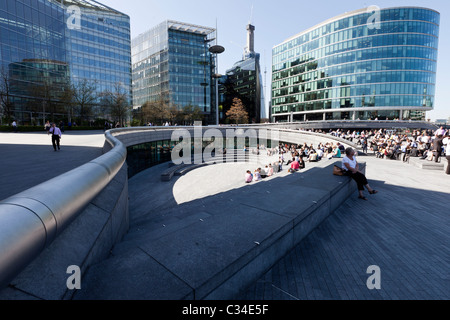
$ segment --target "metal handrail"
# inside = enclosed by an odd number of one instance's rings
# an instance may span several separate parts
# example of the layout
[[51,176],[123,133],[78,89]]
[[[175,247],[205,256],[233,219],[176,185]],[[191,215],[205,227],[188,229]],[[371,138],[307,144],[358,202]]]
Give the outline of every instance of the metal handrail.
[[[121,128],[105,131],[105,139],[113,148],[101,156],[83,165],[50,180],[10,197],[0,202],[0,289],[5,286],[27,266],[48,246],[53,242],[56,238],[104,188],[113,179],[124,163],[127,155],[126,146],[117,138],[112,135],[117,135],[139,131],[155,131],[170,130],[194,127],[153,127]],[[339,141],[339,138],[305,131],[271,128],[271,130],[322,136]],[[240,126],[229,126],[234,130]]]
[[83,165],[50,180],[12,196],[0,202],[0,288],[4,287],[28,265],[48,246],[53,242],[56,238],[78,215],[107,185],[116,175],[126,160],[126,149],[120,140],[112,136],[111,131],[106,131],[105,138],[113,147],[110,151],[95,159]]

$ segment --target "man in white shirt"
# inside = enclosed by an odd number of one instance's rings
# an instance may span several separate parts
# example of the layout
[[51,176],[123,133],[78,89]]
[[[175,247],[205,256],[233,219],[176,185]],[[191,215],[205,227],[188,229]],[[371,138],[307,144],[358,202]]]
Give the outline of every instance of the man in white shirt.
[[316,150],[318,151],[317,152],[318,160],[322,160],[320,159],[322,158],[324,153],[322,149],[320,148]]
[[436,137],[440,135],[443,136],[444,136],[446,130],[442,127],[444,126],[442,126],[437,130],[435,131],[435,135]]
[[55,151],[60,150],[60,143],[61,135],[61,131],[58,127],[57,128],[55,123],[53,123],[52,126],[48,132],[48,134],[52,134],[52,143],[54,150]]

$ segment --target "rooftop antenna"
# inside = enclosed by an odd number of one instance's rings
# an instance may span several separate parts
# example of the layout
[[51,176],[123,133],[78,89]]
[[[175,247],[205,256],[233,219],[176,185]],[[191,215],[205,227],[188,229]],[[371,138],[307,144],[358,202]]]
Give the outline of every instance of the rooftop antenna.
[[248,24],[251,24],[252,23],[253,11],[253,3],[251,7],[251,12],[249,22]]

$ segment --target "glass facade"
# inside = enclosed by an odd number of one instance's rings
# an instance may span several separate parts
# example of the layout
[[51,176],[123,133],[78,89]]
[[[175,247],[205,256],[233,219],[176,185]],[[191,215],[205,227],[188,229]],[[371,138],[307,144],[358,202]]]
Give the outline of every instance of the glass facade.
[[220,115],[221,119],[225,118],[225,114],[230,108],[233,102],[233,98],[237,97],[241,100],[249,115],[249,121],[252,122],[259,123],[261,119],[261,113],[263,94],[261,77],[259,61],[260,57],[258,53],[253,53],[252,55],[243,60],[238,62],[230,69],[226,71],[226,75],[221,78],[219,87],[220,99],[219,101],[222,107]]
[[219,81],[219,108],[220,112],[219,117],[226,122],[226,112],[231,108],[234,98],[239,98],[242,102],[248,113],[250,123],[260,123],[262,118],[267,121],[264,104],[264,91],[262,87],[262,82],[260,62],[260,54],[254,51],[254,33],[255,27],[249,23],[247,26],[247,46],[244,51],[243,59],[235,63],[232,68],[228,69],[225,76],[222,76]]
[[67,119],[67,109],[61,98],[65,89],[70,84],[76,85],[80,80],[86,79],[95,83],[98,96],[105,91],[114,91],[118,84],[127,92],[131,104],[131,68],[130,23],[128,16],[95,1],[87,0],[1,0],[0,5],[0,65],[3,82],[1,89],[3,95],[7,94],[12,104],[11,117],[19,120],[24,124],[41,124],[50,112],[58,115],[60,119]]
[[96,2],[89,2],[85,0],[73,0],[71,1],[64,1],[66,6],[72,3],[81,8],[81,21],[80,28],[67,28],[69,43],[69,59],[71,67],[72,80],[87,79],[97,82],[98,92],[105,92],[109,91],[114,92],[116,85],[121,85],[123,89],[127,92],[130,105],[131,105],[131,50],[130,27],[130,17]]
[[[368,8],[359,10],[334,18],[295,36],[274,47],[272,53],[272,120],[279,121],[349,119],[417,119],[424,120],[426,111],[432,110],[434,102],[440,13],[430,9],[409,7],[381,9],[375,12]],[[373,18],[375,13],[379,14],[377,24],[373,25]]]
[[[159,140],[140,144],[127,147],[127,155],[128,177],[129,179],[140,172],[159,164],[172,161],[172,149],[179,144],[180,140]],[[243,152],[239,145],[241,143],[236,137],[231,142],[226,139],[223,139],[223,148],[227,148],[227,153],[222,154],[223,158],[222,157],[223,162],[233,162],[242,161],[239,152]],[[206,147],[210,148],[214,140],[210,138],[203,137],[201,141],[202,155],[202,163],[204,159],[203,157]],[[247,136],[242,143],[249,147],[255,147],[262,142],[259,138],[252,140]],[[191,150],[191,155],[195,154],[196,150],[194,149],[196,144],[195,138],[192,138],[190,142]],[[273,141],[269,139],[264,139],[264,143],[266,147],[271,148],[273,144]],[[248,161],[249,156],[248,152],[244,157]],[[182,157],[183,153],[181,149],[179,156]],[[279,145],[277,141],[275,145]]]
[[152,102],[161,99],[168,101],[172,104],[177,106],[179,110],[188,105],[199,106],[206,116],[210,116],[212,112],[211,103],[215,92],[214,83],[210,78],[215,66],[214,56],[208,51],[209,43],[215,34],[215,29],[168,20],[132,40],[133,97],[133,107],[138,108],[147,102]]
[[161,140],[127,147],[127,158],[128,174],[128,178],[130,178],[142,171],[158,164],[166,162],[171,161],[171,152],[174,147],[179,143],[175,141],[165,140]]

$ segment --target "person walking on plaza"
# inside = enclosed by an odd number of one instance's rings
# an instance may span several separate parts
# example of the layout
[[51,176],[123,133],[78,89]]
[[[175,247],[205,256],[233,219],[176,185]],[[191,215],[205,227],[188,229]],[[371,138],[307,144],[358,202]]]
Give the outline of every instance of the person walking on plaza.
[[52,126],[48,132],[48,134],[52,134],[52,143],[54,150],[55,151],[60,150],[60,144],[61,134],[61,130],[57,127],[55,123],[53,123]]
[[12,123],[13,131],[15,134],[18,130],[16,129],[18,128],[16,120],[15,119]]
[[360,141],[361,141],[362,151],[363,153],[367,153],[368,147],[368,141],[367,136],[365,136],[363,135]]
[[442,150],[443,144],[443,139],[442,135],[438,135],[433,141],[432,146],[433,156],[434,154],[435,159],[434,159],[436,163],[440,161],[439,160]]
[[448,164],[447,162],[446,174],[449,175],[450,175],[450,132],[447,132],[444,139],[442,141],[445,146],[445,153],[446,157]]
[[379,192],[371,188],[364,174],[359,171],[359,166],[356,159],[356,153],[354,149],[349,146],[345,151],[345,155],[342,161],[342,167],[345,175],[349,176],[356,181],[358,187],[359,195],[358,199],[367,200],[363,193],[364,189],[364,185],[366,187],[370,194],[375,194]]

